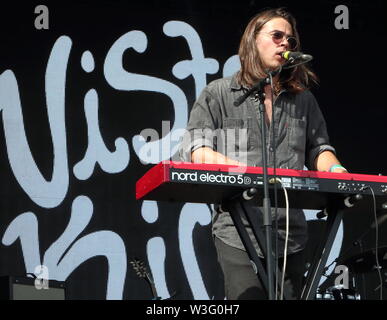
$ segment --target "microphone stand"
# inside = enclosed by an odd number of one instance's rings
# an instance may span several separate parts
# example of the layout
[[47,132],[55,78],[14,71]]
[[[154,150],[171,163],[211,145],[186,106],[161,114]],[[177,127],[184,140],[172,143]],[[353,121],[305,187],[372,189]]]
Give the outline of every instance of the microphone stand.
[[267,255],[266,260],[266,265],[268,277],[269,293],[269,300],[273,300],[274,296],[273,272],[270,270],[273,270],[272,238],[272,225],[271,206],[269,194],[268,183],[267,160],[266,148],[265,119],[265,107],[264,103],[265,95],[262,91],[257,92],[259,101],[259,109],[261,116],[261,125],[262,147],[263,166],[264,186],[264,192],[263,205],[264,209],[263,220],[263,224],[265,232],[266,242],[266,251]]
[[273,300],[276,298],[274,292],[274,272],[273,266],[274,262],[272,242],[272,225],[271,206],[269,192],[268,172],[266,147],[265,114],[265,107],[264,102],[265,98],[264,87],[270,83],[270,74],[272,78],[279,73],[283,69],[281,67],[268,73],[268,77],[261,80],[251,88],[242,96],[235,101],[233,105],[238,106],[249,96],[255,94],[256,99],[259,101],[259,109],[261,121],[262,154],[263,164],[263,184],[264,188],[263,209],[264,207],[263,216],[263,224],[265,233],[266,245],[266,263],[268,290],[268,299]]
[[[309,61],[313,58],[310,55],[310,59],[306,60],[296,64],[294,63],[298,59],[293,59],[276,69],[267,73],[268,76],[262,79],[248,90],[240,97],[234,101],[234,106],[238,106],[244,102],[250,95],[255,94],[255,96],[259,102],[259,109],[261,120],[261,128],[263,172],[263,181],[264,191],[263,206],[264,210],[263,215],[263,223],[266,241],[266,260],[268,297],[270,301],[277,298],[274,293],[274,281],[273,277],[274,273],[273,269],[274,261],[272,243],[272,236],[273,228],[272,224],[271,207],[269,192],[269,189],[266,146],[265,115],[265,107],[264,102],[265,98],[264,87],[270,84],[270,78],[274,78],[278,74],[284,69],[293,68]],[[256,188],[251,188],[252,193],[256,194]],[[277,265],[275,270],[277,272]]]

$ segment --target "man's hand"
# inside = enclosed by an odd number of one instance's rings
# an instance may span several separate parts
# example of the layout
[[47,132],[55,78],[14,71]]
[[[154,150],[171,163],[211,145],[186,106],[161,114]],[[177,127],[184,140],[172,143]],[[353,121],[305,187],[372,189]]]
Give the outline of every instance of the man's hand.
[[348,173],[348,172],[345,168],[341,167],[337,167],[333,169],[334,170],[330,172],[339,173]]
[[225,156],[222,154],[215,151],[210,148],[206,147],[202,147],[192,152],[191,156],[192,162],[196,163],[215,164],[223,164],[241,166],[247,166],[244,163],[237,161]]
[[[333,152],[329,151],[324,151],[318,155],[315,161],[315,168],[319,171],[325,171],[329,172],[342,173],[348,173],[348,172],[340,163]],[[331,167],[333,170],[331,171]]]

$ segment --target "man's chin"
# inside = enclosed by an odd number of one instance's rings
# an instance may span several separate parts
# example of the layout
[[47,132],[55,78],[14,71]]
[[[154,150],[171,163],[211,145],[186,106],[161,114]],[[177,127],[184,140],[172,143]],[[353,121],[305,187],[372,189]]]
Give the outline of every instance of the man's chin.
[[277,70],[282,64],[279,62],[275,63],[274,63],[269,66],[265,68],[265,70],[272,71]]

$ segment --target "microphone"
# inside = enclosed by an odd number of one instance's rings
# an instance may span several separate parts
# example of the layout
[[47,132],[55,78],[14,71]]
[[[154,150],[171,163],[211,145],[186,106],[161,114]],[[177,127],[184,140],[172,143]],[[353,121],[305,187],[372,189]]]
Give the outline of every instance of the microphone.
[[304,63],[305,63],[313,59],[313,58],[311,55],[300,52],[285,51],[281,53],[281,55],[283,58],[291,63],[297,62]]

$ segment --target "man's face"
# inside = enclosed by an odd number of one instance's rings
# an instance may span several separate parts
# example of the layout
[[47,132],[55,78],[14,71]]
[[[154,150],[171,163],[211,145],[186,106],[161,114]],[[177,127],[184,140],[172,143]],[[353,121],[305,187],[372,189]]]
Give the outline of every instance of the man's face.
[[[286,37],[293,36],[292,29],[291,25],[285,19],[281,18],[274,18],[266,23],[259,32],[256,37],[256,45],[265,69],[269,69],[272,70],[277,68],[285,62],[285,59],[281,57],[281,52],[289,50],[289,44]],[[282,35],[281,34],[285,35],[282,39],[278,39],[278,35]],[[272,36],[276,34],[277,38]]]

